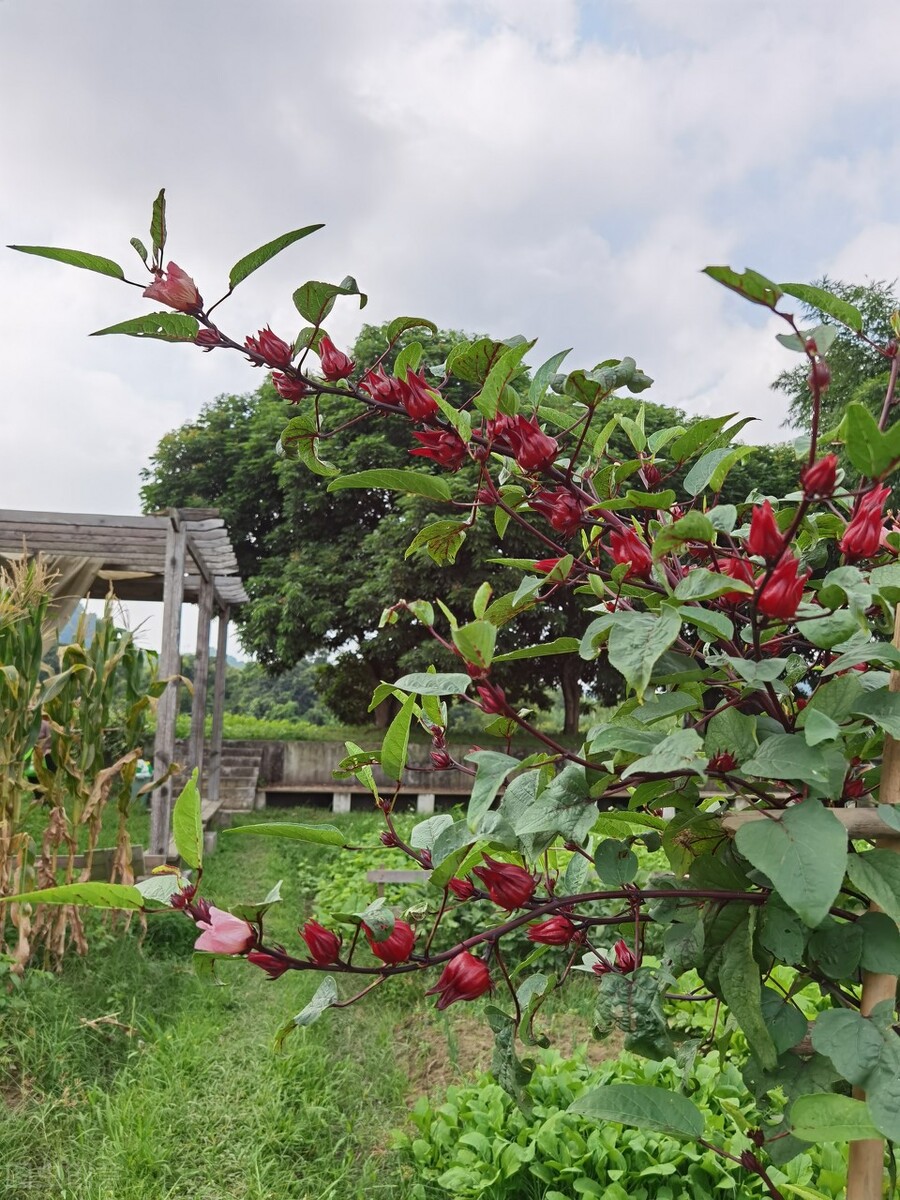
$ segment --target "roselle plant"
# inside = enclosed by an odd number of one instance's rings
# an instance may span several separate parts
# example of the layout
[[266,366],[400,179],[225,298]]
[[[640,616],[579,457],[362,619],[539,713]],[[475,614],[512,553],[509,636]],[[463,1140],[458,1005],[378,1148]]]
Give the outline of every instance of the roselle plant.
[[[900,425],[894,423],[897,342],[875,347],[891,368],[880,415],[851,403],[837,428],[820,429],[819,415],[829,382],[827,355],[838,324],[868,341],[858,309],[820,288],[773,282],[754,272],[709,266],[706,274],[783,321],[779,342],[805,359],[812,405],[811,434],[799,447],[795,489],[785,497],[767,496],[765,479],[743,505],[718,502],[728,472],[754,450],[734,440],[748,420],[720,416],[647,434],[642,419],[617,414],[617,393],[641,394],[653,383],[629,357],[563,373],[564,351],[549,357],[517,391],[533,341],[480,339],[454,348],[439,376],[420,370],[422,343],[408,340],[388,371],[386,359],[400,340],[437,329],[425,318],[400,317],[389,324],[383,359],[362,374],[324,328],[338,297],[365,299],[355,280],[304,283],[292,295],[303,328],[226,333],[216,311],[238,284],[278,253],[321,227],[299,228],[259,248],[232,267],[226,293],[208,306],[185,268],[165,260],[165,204],[162,192],[153,207],[152,254],[132,239],[150,281],[135,282],[112,260],[66,249],[14,247],[120,279],[167,308],[99,330],[237,352],[272,374],[277,392],[298,407],[281,436],[280,451],[319,476],[330,490],[364,488],[428,498],[435,511],[407,551],[450,562],[476,523],[493,522],[499,546],[512,523],[532,537],[534,557],[503,560],[522,574],[518,589],[503,596],[473,585],[471,615],[452,611],[438,598],[398,599],[381,622],[418,621],[457,666],[384,681],[372,701],[397,705],[379,753],[349,744],[342,770],[368,787],[384,819],[384,848],[430,872],[431,901],[398,917],[381,902],[304,927],[291,950],[268,940],[264,913],[279,895],[224,913],[203,896],[199,796],[190,783],[174,809],[174,839],[194,879],[172,872],[135,885],[49,889],[28,899],[181,911],[197,923],[199,964],[238,955],[276,979],[291,970],[325,973],[313,1000],[281,1032],[309,1023],[402,975],[421,975],[440,1007],[490,996],[486,1012],[496,1037],[495,1073],[523,1104],[530,1065],[516,1058],[516,1041],[544,1044],[535,1027],[543,1001],[579,968],[596,977],[596,1030],[622,1030],[627,1047],[652,1058],[694,1052],[670,1022],[670,1001],[690,968],[742,1032],[750,1052],[743,1073],[760,1106],[737,1160],[773,1196],[783,1196],[768,1170],[814,1141],[851,1140],[850,1200],[881,1194],[883,1139],[900,1139],[900,1043],[896,1023],[896,977],[900,971],[900,758],[900,636],[891,641],[900,589],[900,536],[885,513],[890,481],[900,463]],[[548,654],[603,655],[623,679],[627,698],[572,750],[537,728],[492,679],[494,664]],[[709,1146],[702,1109],[669,1087],[608,1084],[581,1095],[573,1108],[586,1118],[658,1129]],[[466,816],[428,817],[404,841],[392,820],[414,721],[431,736],[435,791],[444,769],[473,776]],[[356,421],[395,419],[410,427],[410,469],[338,474],[326,449],[348,426],[329,418],[332,394],[358,400]],[[584,620],[567,636],[532,645],[509,644],[503,631],[515,615],[539,607],[563,588],[583,598]],[[500,749],[475,748],[459,762],[451,755],[448,704],[451,698],[478,708]],[[442,919],[475,898],[489,902],[494,920],[455,944],[442,938]],[[229,831],[344,845],[337,828],[274,823]],[[638,885],[635,845],[664,848],[671,871]],[[793,998],[812,981],[829,1004],[810,1024]],[[544,747],[522,760],[510,753],[511,736],[523,729]],[[801,329],[791,310],[794,300],[821,311],[822,324]],[[475,388],[472,400],[453,405],[445,393],[452,378]],[[512,931],[524,931],[535,948],[522,959],[507,950]],[[633,447],[624,462],[608,449],[619,428]],[[789,1122],[769,1117],[772,1094],[788,1098]],[[663,957],[644,960],[650,928]],[[563,953],[559,970],[541,971],[543,957]],[[376,786],[376,764],[396,786]]]

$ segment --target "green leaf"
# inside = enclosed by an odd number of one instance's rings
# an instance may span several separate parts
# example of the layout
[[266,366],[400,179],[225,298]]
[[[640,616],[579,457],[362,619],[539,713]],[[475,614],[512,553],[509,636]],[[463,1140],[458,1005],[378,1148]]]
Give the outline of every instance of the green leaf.
[[387,777],[400,781],[406,765],[411,721],[417,697],[412,693],[407,697],[392,721],[385,734],[382,746],[381,766]]
[[627,684],[635,690],[638,698],[642,698],[651,678],[654,666],[663,653],[669,648],[678,636],[681,626],[681,618],[677,611],[668,606],[663,606],[658,616],[648,613],[628,611],[616,614],[617,619],[610,632],[608,651],[609,662],[626,680]]
[[857,332],[861,332],[863,322],[861,313],[855,306],[822,288],[810,285],[791,283],[782,283],[778,285],[782,293],[801,300],[805,305],[828,315]]
[[694,567],[676,585],[674,594],[676,599],[687,601],[696,601],[718,597],[727,592],[742,592],[748,595],[753,593],[753,586],[701,567]]
[[512,824],[516,835],[520,837],[537,834],[557,834],[567,841],[581,842],[587,837],[597,817],[596,804],[590,800],[590,793],[584,768],[576,764],[569,764],[542,790],[535,800]]
[[863,405],[855,402],[847,405],[839,432],[845,444],[846,453],[852,464],[862,475],[880,479],[900,457],[900,429],[895,424],[882,433],[872,413]]
[[167,907],[171,907],[171,898],[176,892],[180,891],[183,885],[183,879],[178,873],[167,873],[152,875],[137,881],[134,886],[146,900],[154,901]]
[[762,995],[760,970],[753,954],[753,935],[757,912],[751,909],[723,945],[718,965],[718,978],[723,998],[745,1035],[753,1053],[765,1069],[773,1069],[777,1060],[777,1053],[762,1010]]
[[900,855],[882,848],[848,856],[846,871],[852,884],[875,903],[897,922],[900,922]]
[[868,717],[875,724],[895,738],[900,739],[900,693],[893,692],[886,688],[865,692],[854,704],[851,711],[855,715]]
[[416,471],[384,468],[368,470],[343,476],[332,481],[328,487],[328,491],[334,491],[359,488],[379,488],[398,491],[409,494],[426,496],[435,500],[449,501],[452,497],[450,487],[444,479]]
[[130,238],[130,243],[144,264],[149,270],[149,257],[148,252],[142,241],[136,237]]
[[531,1101],[525,1089],[531,1077],[533,1066],[519,1060],[515,1052],[515,1021],[492,1003],[485,1007],[485,1014],[495,1036],[491,1070],[496,1081],[515,1101],[524,1114],[531,1114]]
[[829,765],[822,752],[809,746],[802,734],[775,734],[763,741],[753,758],[744,763],[742,769],[745,774],[772,780],[799,780],[821,787],[829,786]]
[[355,280],[348,276],[338,285],[317,281],[308,281],[293,293],[293,301],[301,316],[314,326],[319,326],[333,309],[336,297],[355,295],[359,296],[361,309],[367,304],[367,296],[360,292]]
[[314,415],[301,414],[291,419],[281,435],[279,444],[286,457],[300,459],[309,470],[320,476],[333,477],[340,474],[339,468],[319,457],[318,450],[318,443],[320,439],[320,431]]
[[702,272],[752,302],[774,310],[782,294],[779,286],[762,275],[750,269],[747,269],[741,274],[726,266],[707,266]]
[[648,753],[631,764],[622,772],[621,779],[645,773],[670,776],[679,774],[692,773],[705,777],[707,758],[703,746],[703,740],[694,729],[677,729],[662,740]]
[[244,903],[232,905],[229,911],[235,916],[250,922],[257,922],[265,915],[272,906],[282,901],[281,888],[283,881],[279,880],[270,890],[262,901],[254,903]]
[[550,385],[551,381],[558,371],[562,363],[571,351],[571,348],[554,354],[535,371],[530,385],[527,397],[529,405],[535,407],[541,403]]
[[786,905],[777,892],[772,892],[768,898],[762,912],[758,937],[760,945],[771,953],[780,961],[789,965],[799,964],[802,960],[809,934],[809,930],[796,914]]
[[522,357],[534,346],[534,341],[526,341],[510,347],[493,363],[481,389],[473,398],[473,403],[486,418],[493,419],[497,414],[500,398],[507,385],[520,370]]
[[659,530],[654,539],[652,548],[654,560],[657,560],[670,551],[678,548],[686,541],[698,541],[708,543],[715,541],[717,532],[711,521],[701,513],[691,512],[672,523],[665,525]]
[[411,692],[422,696],[429,695],[439,696],[464,694],[473,681],[466,673],[439,673],[421,672],[404,675],[393,686],[404,691]]
[[428,818],[414,826],[409,839],[410,845],[415,848],[432,850],[439,835],[446,830],[452,828],[454,824],[453,817],[446,813],[440,813]]
[[71,904],[99,908],[139,910],[145,907],[144,897],[134,886],[101,882],[84,882],[64,885],[22,893],[4,898],[4,904],[16,903],[21,904]]
[[395,926],[395,919],[393,911],[385,902],[383,897],[379,897],[364,909],[356,914],[362,924],[367,927],[375,941],[384,941],[391,935]]
[[498,663],[551,655],[573,653],[578,651],[580,643],[578,638],[562,636],[549,642],[526,646],[494,657],[493,662]]
[[247,277],[290,245],[324,227],[321,222],[286,233],[265,244],[242,258],[232,267],[229,276],[229,290],[232,290]]
[[195,318],[186,314],[171,312],[156,312],[125,321],[93,332],[90,336],[100,336],[112,334],[120,334],[142,338],[147,338],[172,342],[194,342],[199,330],[199,324]]
[[343,846],[346,842],[346,834],[335,826],[324,824],[322,825],[282,822],[268,822],[259,824],[236,826],[221,830],[222,836],[247,835],[282,838],[324,845]]
[[652,698],[633,710],[630,715],[633,719],[643,725],[649,725],[666,718],[680,715],[698,708],[700,703],[696,696],[684,691],[672,690],[655,694]]
[[692,625],[710,640],[722,639],[728,641],[734,638],[734,626],[730,618],[710,606],[692,604],[679,606],[678,611],[684,621]]
[[[781,897],[812,929],[823,921],[840,890],[847,862],[847,835],[838,819],[816,799],[811,798],[785,811],[780,820],[765,819],[749,822],[738,829],[735,840],[738,851],[755,867],[769,877]],[[811,752],[799,738],[805,751]]]
[[754,447],[745,445],[734,447],[727,447],[713,450],[701,457],[685,478],[683,486],[690,495],[697,496],[708,486],[714,494],[720,491],[730,470],[744,458],[753,453]]
[[123,269],[115,262],[107,258],[75,250],[59,248],[35,246],[11,245],[8,248],[24,253],[46,258],[122,280],[125,278]]
[[613,887],[619,887],[634,880],[639,866],[638,859],[627,843],[611,839],[604,839],[599,845],[595,854],[594,861],[597,873],[603,883]]
[[469,829],[474,832],[478,830],[486,813],[490,808],[503,782],[510,773],[521,765],[521,759],[495,751],[479,750],[466,754],[466,761],[473,762],[476,766],[476,774],[467,810],[467,820]]
[[694,1141],[703,1136],[705,1124],[704,1116],[697,1106],[681,1094],[663,1088],[628,1084],[607,1084],[584,1093],[569,1106],[568,1111],[598,1122],[610,1121],[647,1130],[651,1130]]
[[427,524],[414,536],[404,554],[404,558],[408,558],[418,550],[424,548],[431,559],[439,565],[455,562],[457,553],[466,539],[467,524],[449,520],[441,520]]
[[855,922],[838,922],[829,916],[811,933],[808,945],[808,955],[822,974],[831,979],[844,980],[854,976],[859,965],[862,949],[862,931]]
[[851,611],[842,610],[825,616],[797,622],[797,627],[799,632],[818,648],[829,649],[845,641],[860,629],[859,619]]
[[764,1019],[771,1032],[772,1040],[779,1055],[799,1044],[807,1034],[808,1024],[807,1019],[800,1010],[772,988],[766,986],[762,987],[762,1011]]
[[316,992],[309,1002],[287,1025],[282,1028],[276,1036],[276,1048],[281,1049],[286,1035],[295,1028],[308,1026],[315,1022],[330,1007],[338,1001],[338,992],[336,982],[332,976],[326,975],[322,980]]
[[865,1101],[837,1094],[802,1096],[795,1102],[790,1111],[791,1133],[802,1140],[819,1144],[824,1142],[880,1139],[882,1134],[873,1126]]
[[812,1028],[811,1038],[814,1049],[830,1058],[836,1068],[845,1079],[855,1086],[862,1086],[879,1061],[884,1045],[882,1034],[874,1022],[856,1012],[844,1009],[833,1009],[819,1013]]
[[485,669],[491,665],[497,634],[497,626],[486,620],[476,620],[451,631],[451,636],[454,644],[467,663]]
[[398,317],[390,322],[385,330],[389,345],[393,345],[402,334],[413,329],[426,328],[430,330],[432,334],[437,334],[438,330],[436,325],[428,319],[419,317]]
[[670,448],[670,455],[673,461],[679,464],[683,463],[692,457],[704,447],[710,444],[736,414],[732,413],[722,417],[710,418],[705,418],[695,422],[675,440]]
[[167,236],[165,188],[161,189],[153,203],[152,210],[150,232],[154,255],[154,262],[161,265]]
[[199,771],[195,768],[189,780],[175,802],[172,817],[172,827],[175,847],[180,858],[189,866],[196,869],[200,868],[202,860],[203,836],[201,813],[202,802],[197,783]]
[[814,747],[822,742],[837,739],[840,735],[840,728],[831,718],[820,712],[812,710],[803,724],[804,737],[809,747]]
[[884,913],[872,911],[863,914],[858,918],[856,923],[862,934],[862,949],[860,959],[860,967],[864,970],[880,974],[900,975],[900,932],[895,921]]
[[724,752],[730,753],[740,763],[752,757],[757,749],[756,719],[732,707],[716,714],[709,720],[704,744],[704,752],[708,759]]
[[603,1038],[616,1028],[625,1033],[625,1048],[645,1057],[658,1060],[674,1054],[675,1050],[661,1004],[661,996],[666,984],[653,971],[641,967],[628,976],[610,972],[600,979],[594,1016],[596,1036]]

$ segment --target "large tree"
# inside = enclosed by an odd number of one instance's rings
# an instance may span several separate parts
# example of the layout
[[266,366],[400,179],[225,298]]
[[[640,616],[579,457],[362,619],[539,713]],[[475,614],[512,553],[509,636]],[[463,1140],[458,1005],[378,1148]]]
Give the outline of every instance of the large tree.
[[[277,453],[279,435],[293,412],[267,378],[254,394],[222,397],[204,407],[198,418],[163,437],[143,474],[142,500],[146,512],[173,506],[217,506],[226,520],[251,601],[238,612],[242,643],[271,671],[286,671],[310,654],[326,649],[333,657],[320,680],[324,700],[340,719],[356,723],[364,716],[368,696],[380,679],[423,667],[435,657],[435,643],[409,618],[378,629],[379,612],[400,599],[431,599],[438,594],[465,620],[477,585],[488,581],[497,596],[516,588],[519,577],[496,562],[484,567],[486,559],[532,557],[534,544],[511,522],[501,538],[489,518],[482,516],[452,560],[437,564],[423,549],[404,557],[414,531],[429,521],[429,500],[368,489],[331,491],[301,463]],[[587,688],[603,700],[614,700],[619,683],[602,658],[587,663],[574,654],[529,659],[496,668],[496,677],[516,703],[544,705],[551,690],[563,691],[565,732],[577,733],[581,701]],[[320,454],[346,474],[377,467],[411,467],[409,430],[369,412],[361,421],[356,403],[335,394],[327,399],[333,424],[349,422],[338,437],[319,446]],[[775,493],[796,468],[789,450],[763,447],[734,469],[720,498],[740,502],[755,486]],[[570,633],[579,601],[562,588],[556,600],[517,617],[513,638],[517,644],[543,642]],[[646,434],[688,419],[676,410],[621,395],[609,407],[633,421],[642,408]],[[372,365],[386,345],[384,329],[365,325],[351,353],[359,365]],[[463,334],[440,330],[423,349],[423,363],[438,368]],[[610,462],[634,458],[625,428],[618,426],[605,449]],[[450,482],[462,498],[471,493],[474,464],[467,464]],[[455,379],[445,394],[455,387],[457,404],[467,399],[466,383]],[[407,341],[398,344],[385,363],[388,370]]]

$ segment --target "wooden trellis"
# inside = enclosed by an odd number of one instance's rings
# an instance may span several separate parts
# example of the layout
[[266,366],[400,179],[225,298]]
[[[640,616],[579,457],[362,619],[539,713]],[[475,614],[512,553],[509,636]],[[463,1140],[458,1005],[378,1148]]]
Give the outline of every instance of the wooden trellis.
[[[159,675],[172,679],[158,702],[153,778],[167,777],[175,757],[175,720],[178,708],[178,681],[174,677],[180,674],[180,641],[182,605],[186,602],[198,604],[198,625],[190,740],[186,768],[203,770],[204,721],[209,674],[209,643],[212,615],[218,615],[216,662],[225,664],[228,625],[232,608],[247,600],[231,541],[216,509],[174,509],[149,517],[44,512],[0,509],[0,558],[14,558],[23,555],[91,559],[99,564],[87,596],[104,599],[111,591],[121,600],[149,600],[163,603],[163,627]],[[219,789],[224,702],[225,669],[216,670],[206,798],[216,802]],[[150,851],[156,855],[168,852],[174,781],[169,777],[152,793]]]

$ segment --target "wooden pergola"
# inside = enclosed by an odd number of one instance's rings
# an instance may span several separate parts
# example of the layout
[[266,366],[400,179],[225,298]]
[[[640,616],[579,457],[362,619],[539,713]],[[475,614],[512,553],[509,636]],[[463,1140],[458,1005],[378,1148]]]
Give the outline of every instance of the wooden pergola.
[[[153,776],[165,781],[152,792],[150,853],[167,854],[175,785],[170,773],[175,757],[175,723],[178,707],[182,607],[185,602],[198,604],[198,623],[190,740],[187,762],[179,765],[204,771],[204,722],[209,675],[209,644],[212,615],[218,616],[216,662],[222,666],[226,660],[227,631],[232,608],[248,600],[225,524],[215,509],[171,509],[152,517],[42,512],[0,509],[0,559],[42,555],[54,564],[81,559],[87,573],[80,597],[104,598],[112,593],[119,599],[163,602],[162,645],[159,662],[160,677],[172,680],[158,701]],[[226,671],[216,670],[205,799],[216,803],[219,790]]]

